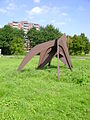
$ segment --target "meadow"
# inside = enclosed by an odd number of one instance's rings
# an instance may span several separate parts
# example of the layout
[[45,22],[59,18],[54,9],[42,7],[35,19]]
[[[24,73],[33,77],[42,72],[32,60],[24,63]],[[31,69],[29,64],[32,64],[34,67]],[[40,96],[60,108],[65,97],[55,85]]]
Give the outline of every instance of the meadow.
[[39,56],[34,57],[23,69],[21,72],[17,72],[17,69],[19,65],[23,58],[22,56],[16,57],[4,56],[0,57],[0,120],[90,120],[90,55],[86,56],[72,56],[71,58],[73,66],[73,71],[71,72],[61,61],[60,64],[60,77],[58,81],[57,70],[57,60],[55,57],[52,61],[51,66],[49,69],[47,65],[44,69],[41,70],[36,70],[38,64]]

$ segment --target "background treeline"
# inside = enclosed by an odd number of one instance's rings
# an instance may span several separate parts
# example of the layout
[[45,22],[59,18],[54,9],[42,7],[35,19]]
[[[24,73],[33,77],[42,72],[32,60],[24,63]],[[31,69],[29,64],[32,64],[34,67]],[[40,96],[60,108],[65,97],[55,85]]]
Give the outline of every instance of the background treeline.
[[15,28],[13,28],[7,25],[4,26],[4,27],[0,29],[0,49],[2,50],[2,54],[8,55],[13,54],[23,54],[24,50],[24,37],[25,35],[23,30],[19,30]]
[[[26,40],[30,41],[32,41],[32,46],[34,46],[41,43],[51,40],[60,38],[60,37],[64,34],[60,32],[59,29],[56,28],[52,25],[48,25],[45,27],[40,27],[40,30],[36,30],[36,28],[29,29],[27,33],[28,34],[24,34],[24,31],[23,30],[19,30],[15,28],[13,28],[7,25],[4,26],[4,27],[0,29],[0,49],[2,49],[2,54],[22,54],[26,51],[24,49],[25,47],[26,39],[24,38],[29,38]],[[88,54],[90,50],[90,44],[89,40],[85,35],[84,33],[81,33],[81,35],[77,35],[71,36],[67,35],[67,44],[69,49],[69,53],[73,55]]]

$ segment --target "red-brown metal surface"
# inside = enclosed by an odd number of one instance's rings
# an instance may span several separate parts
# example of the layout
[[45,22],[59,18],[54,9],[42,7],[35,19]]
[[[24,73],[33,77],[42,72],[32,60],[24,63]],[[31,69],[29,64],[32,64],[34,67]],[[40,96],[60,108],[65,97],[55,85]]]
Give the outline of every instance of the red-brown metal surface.
[[59,78],[59,53],[60,55],[59,46],[59,41],[57,41],[57,62],[58,74],[58,80]]
[[25,65],[26,64],[30,61],[29,60],[37,54],[40,53],[40,57],[39,61],[38,68],[39,69],[43,68],[46,64],[51,62],[52,58],[55,56],[57,57],[57,61],[58,73],[58,80],[59,78],[59,59],[66,65],[68,66],[71,71],[72,69],[72,65],[69,55],[67,46],[66,41],[66,37],[65,33],[62,37],[57,40],[54,40],[50,41],[37,45],[29,51],[29,52],[23,60],[20,65],[18,69],[18,71],[21,71],[22,69]]
[[42,51],[49,48],[54,46],[55,42],[55,40],[47,42],[34,46],[36,47],[32,48],[23,60],[20,65],[18,69],[18,71],[22,71],[21,70],[25,65],[26,64],[28,63],[30,59],[36,55],[37,54],[42,52],[40,51]]

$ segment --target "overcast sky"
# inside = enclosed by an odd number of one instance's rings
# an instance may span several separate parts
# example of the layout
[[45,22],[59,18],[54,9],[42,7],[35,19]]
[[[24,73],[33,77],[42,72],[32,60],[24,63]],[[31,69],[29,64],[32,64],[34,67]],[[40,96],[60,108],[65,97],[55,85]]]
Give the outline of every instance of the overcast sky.
[[38,23],[43,26],[45,26],[48,24],[52,24],[56,27],[59,28],[60,31],[64,33],[72,35],[74,34],[78,34],[78,35],[83,32],[84,32],[89,39],[90,39],[90,0],[0,0],[0,27],[2,27],[9,22],[14,21],[21,21],[26,20],[29,22]]

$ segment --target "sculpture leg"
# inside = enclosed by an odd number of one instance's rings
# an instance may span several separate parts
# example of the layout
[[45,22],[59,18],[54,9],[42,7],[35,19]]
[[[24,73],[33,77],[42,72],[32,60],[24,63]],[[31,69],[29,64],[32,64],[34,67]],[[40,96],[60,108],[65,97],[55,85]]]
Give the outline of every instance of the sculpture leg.
[[51,50],[51,48],[47,49],[46,51],[46,49],[42,51],[41,50],[39,61],[38,67],[43,63],[48,56],[48,54]]
[[51,60],[48,64],[48,66],[49,68],[51,64]]
[[57,61],[58,73],[58,81],[59,79],[59,41],[57,41]]
[[56,53],[56,49],[53,49],[53,47],[49,53],[47,51],[44,57],[38,67],[38,69],[40,69],[44,67],[47,63],[49,63]]
[[68,66],[67,63],[66,59],[65,58],[65,54],[64,56],[63,50],[60,46],[59,49],[60,53],[59,51],[60,57],[60,59],[64,64]]
[[65,57],[65,59],[69,68],[70,68],[71,71],[72,69],[72,65],[69,54],[66,42],[66,38],[65,33],[59,40],[59,45],[62,49],[63,53]]

